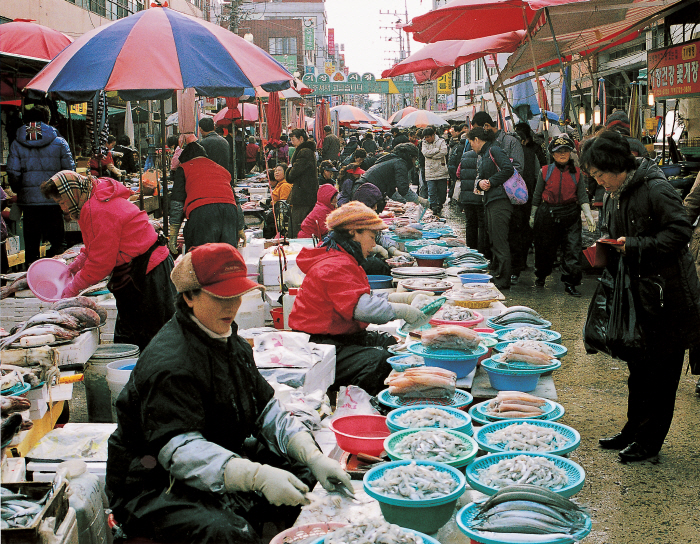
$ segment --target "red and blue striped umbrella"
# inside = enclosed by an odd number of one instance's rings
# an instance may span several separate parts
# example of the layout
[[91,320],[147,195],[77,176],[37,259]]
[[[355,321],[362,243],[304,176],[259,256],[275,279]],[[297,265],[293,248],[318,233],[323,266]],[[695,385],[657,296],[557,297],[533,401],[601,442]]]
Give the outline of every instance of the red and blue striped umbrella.
[[168,99],[174,90],[193,88],[202,96],[240,96],[245,89],[260,86],[267,91],[278,91],[288,88],[293,76],[265,51],[224,28],[200,19],[164,7],[153,7],[95,29],[83,35],[60,53],[27,85],[28,89],[42,93],[55,93],[63,99],[74,101],[89,100],[98,90],[117,91],[124,100]]

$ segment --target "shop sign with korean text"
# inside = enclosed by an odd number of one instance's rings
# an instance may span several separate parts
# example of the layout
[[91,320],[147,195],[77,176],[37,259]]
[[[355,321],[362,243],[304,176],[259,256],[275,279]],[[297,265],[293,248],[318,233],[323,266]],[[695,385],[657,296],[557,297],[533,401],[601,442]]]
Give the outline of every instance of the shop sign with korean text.
[[668,48],[648,51],[648,81],[651,91],[657,100],[693,96],[700,96],[700,80],[698,76],[698,72],[700,61],[700,39]]
[[452,72],[449,72],[439,77],[437,81],[437,95],[444,94],[450,94],[453,92],[452,85]]

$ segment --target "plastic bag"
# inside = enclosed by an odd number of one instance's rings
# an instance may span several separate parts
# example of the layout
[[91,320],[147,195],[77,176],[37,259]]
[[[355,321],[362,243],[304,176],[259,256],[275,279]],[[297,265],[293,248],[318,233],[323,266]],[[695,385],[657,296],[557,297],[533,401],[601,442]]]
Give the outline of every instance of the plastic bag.
[[337,397],[336,408],[332,418],[350,415],[374,415],[379,413],[370,402],[371,396],[361,388],[353,385],[345,387],[340,387]]
[[304,333],[278,331],[254,336],[254,357],[257,368],[281,367],[308,368],[314,365],[316,361],[312,354],[312,347],[309,342],[309,335]]
[[643,349],[646,344],[643,332],[636,311],[630,276],[624,259],[620,258],[610,310],[610,316],[607,333],[608,337],[608,344],[614,356],[631,349]]
[[610,312],[608,308],[608,301],[612,294],[614,288],[613,279],[607,269],[603,272],[590,303],[583,331],[584,341],[584,345],[587,353],[592,354],[599,352],[611,354],[610,350],[607,344],[607,329],[610,316]]

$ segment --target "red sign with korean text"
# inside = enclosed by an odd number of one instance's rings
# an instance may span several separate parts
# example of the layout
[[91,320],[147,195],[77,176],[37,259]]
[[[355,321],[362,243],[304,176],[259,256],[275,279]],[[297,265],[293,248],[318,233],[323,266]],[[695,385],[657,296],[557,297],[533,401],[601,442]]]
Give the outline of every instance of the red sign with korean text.
[[698,76],[698,71],[700,63],[700,39],[668,48],[648,51],[648,83],[651,91],[654,95],[656,100],[700,95],[700,80]]
[[328,32],[328,55],[329,57],[334,55],[335,53],[334,30],[334,29],[329,27]]

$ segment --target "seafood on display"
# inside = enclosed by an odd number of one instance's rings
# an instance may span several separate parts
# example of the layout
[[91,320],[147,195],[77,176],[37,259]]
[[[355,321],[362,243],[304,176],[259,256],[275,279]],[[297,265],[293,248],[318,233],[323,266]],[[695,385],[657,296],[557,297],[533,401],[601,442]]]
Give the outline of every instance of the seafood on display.
[[1,515],[0,528],[5,529],[21,528],[30,527],[41,512],[43,508],[43,500],[38,502],[31,501],[24,495],[16,493],[9,489],[2,487],[0,490],[0,509]]
[[458,483],[451,474],[429,465],[419,465],[413,462],[409,464],[387,469],[383,472],[382,476],[368,483],[369,487],[374,491],[393,498],[416,500],[421,500],[439,498],[449,494],[456,490]]
[[417,290],[444,290],[451,289],[453,285],[451,282],[428,278],[414,278],[401,281],[401,285],[407,288]]
[[481,338],[478,333],[471,329],[457,325],[438,325],[438,326],[422,332],[421,337],[421,342],[423,346],[437,349],[448,349],[469,350],[476,349],[481,341]]
[[386,379],[384,383],[389,386],[389,394],[405,398],[453,398],[456,384],[456,373],[436,367],[422,366],[409,368],[402,372],[392,371]]
[[448,247],[466,247],[466,241],[463,239],[448,237],[442,237],[443,241],[447,244]]
[[78,297],[63,299],[53,304],[51,308],[53,310],[61,310],[66,308],[79,307],[88,308],[96,312],[100,317],[101,323],[105,323],[107,319],[107,313],[104,308],[89,297],[78,296]]
[[467,308],[448,304],[442,307],[440,311],[436,314],[435,318],[446,321],[467,321],[475,319],[474,313]]
[[548,340],[549,336],[545,330],[532,327],[525,326],[516,328],[515,329],[504,334],[502,338],[507,341],[514,340],[523,340],[544,341]]
[[338,529],[326,535],[324,543],[328,544],[423,544],[423,539],[414,533],[409,532],[397,525],[388,523],[383,518],[373,518]]
[[[522,362],[538,366],[546,366],[551,364],[552,362],[553,355],[548,355],[541,350],[523,347],[517,343],[507,345],[503,352],[505,362]],[[543,347],[547,348],[550,353],[554,353],[546,345]]]
[[487,441],[492,444],[502,444],[505,451],[523,451],[544,452],[551,451],[565,447],[570,442],[566,437],[554,429],[525,422],[512,424],[490,433],[486,434]]
[[422,239],[422,232],[416,229],[407,226],[403,226],[398,228],[393,231],[399,238],[408,239]]
[[446,253],[447,251],[445,248],[437,245],[428,245],[422,247],[416,251],[417,254],[426,255],[440,255]]
[[20,291],[29,289],[26,272],[24,274],[14,280],[11,284],[4,286],[0,288],[0,300],[4,299],[17,292]]
[[496,397],[489,402],[486,411],[489,415],[504,417],[523,418],[536,417],[544,413],[541,407],[547,404],[544,399],[521,392],[513,391],[500,391]]
[[514,306],[509,308],[499,315],[491,318],[491,322],[500,326],[507,327],[513,324],[520,324],[542,326],[546,324],[546,321],[535,311],[528,307],[520,306]]
[[33,425],[32,420],[24,420],[20,412],[31,409],[31,402],[25,398],[17,396],[4,395],[0,397],[0,403],[2,419],[0,431],[1,445],[4,455],[4,448],[10,444],[17,433],[21,431],[30,429]]
[[446,295],[450,300],[457,301],[472,301],[493,300],[498,298],[500,294],[496,288],[487,284],[467,284],[458,288],[454,288]]
[[423,409],[410,410],[400,415],[395,418],[396,423],[404,427],[409,428],[435,427],[440,428],[454,428],[464,425],[464,420],[442,409],[433,407],[421,408]]
[[502,540],[508,542],[538,542],[530,536],[541,535],[551,541],[555,538],[563,544],[576,542],[571,536],[585,528],[589,517],[578,505],[545,487],[528,484],[517,484],[501,489],[480,506],[477,515],[468,523],[472,529],[482,532],[499,533],[494,540]]
[[510,346],[539,352],[547,356],[549,359],[554,358],[555,353],[553,349],[544,341],[526,340],[520,340],[513,342]]
[[470,446],[466,444],[458,437],[450,433],[443,430],[432,430],[419,431],[408,434],[394,446],[394,451],[403,458],[441,462],[449,462],[463,456],[471,451]]
[[546,487],[553,490],[563,489],[570,482],[565,470],[557,466],[552,460],[545,457],[537,457],[526,455],[519,455],[509,459],[504,459],[488,467],[476,471],[480,482],[485,485],[492,487],[501,488],[516,484],[529,484]]

